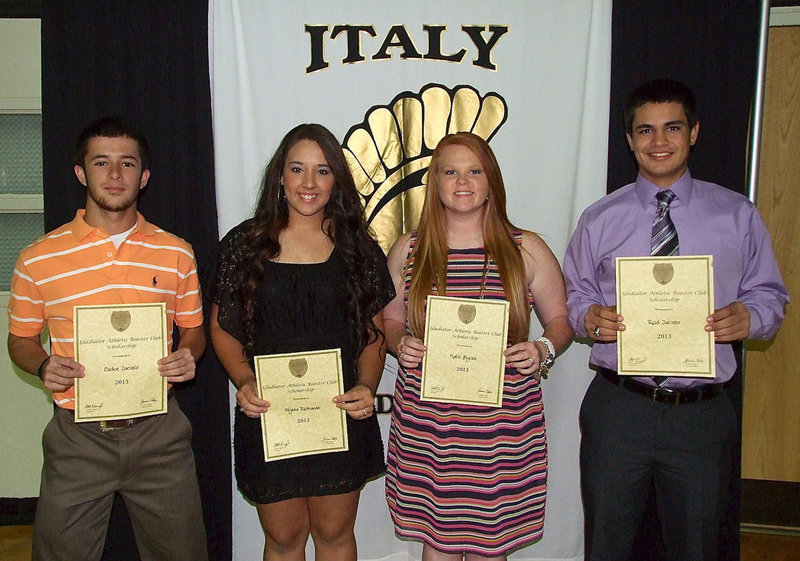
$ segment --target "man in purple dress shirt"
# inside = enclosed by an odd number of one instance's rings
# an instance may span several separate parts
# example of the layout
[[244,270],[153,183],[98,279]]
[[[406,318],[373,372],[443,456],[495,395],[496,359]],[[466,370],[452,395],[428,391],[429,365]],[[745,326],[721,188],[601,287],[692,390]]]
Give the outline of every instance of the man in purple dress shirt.
[[[568,297],[569,321],[578,337],[594,339],[589,363],[598,373],[586,392],[581,409],[581,478],[585,517],[585,560],[622,560],[630,558],[634,538],[653,482],[666,560],[716,560],[719,527],[731,474],[731,454],[737,425],[734,411],[721,385],[732,377],[737,366],[731,342],[747,339],[769,339],[778,331],[789,298],[771,248],[769,235],[754,205],[747,198],[720,186],[692,178],[688,170],[689,154],[700,132],[694,95],[687,86],[661,78],[636,87],[625,104],[625,124],[628,142],[640,168],[636,182],[623,187],[586,208],[567,248],[564,265]],[[668,211],[678,236],[679,255],[713,255],[715,310],[707,319],[705,330],[714,333],[716,348],[716,379],[669,378],[659,387],[652,377],[630,378],[617,376],[616,333],[625,329],[624,320],[616,311],[615,257],[650,256],[652,228],[657,208],[656,193],[667,188],[675,194]]]

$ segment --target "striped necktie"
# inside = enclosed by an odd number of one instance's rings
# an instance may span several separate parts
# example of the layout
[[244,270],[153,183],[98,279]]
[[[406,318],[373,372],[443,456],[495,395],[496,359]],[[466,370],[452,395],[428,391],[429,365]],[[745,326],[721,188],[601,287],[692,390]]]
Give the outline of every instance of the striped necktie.
[[[658,203],[658,208],[652,225],[651,246],[651,256],[669,256],[678,253],[678,236],[673,222],[670,217],[669,206],[675,197],[675,193],[668,189],[662,189],[656,195]],[[654,376],[653,379],[658,386],[662,386],[668,379],[668,377],[658,376]]]
[[652,225],[651,248],[651,256],[670,256],[678,253],[678,236],[674,225],[670,217],[669,206],[675,197],[675,195],[670,189],[659,190],[656,196],[658,203],[658,208]]

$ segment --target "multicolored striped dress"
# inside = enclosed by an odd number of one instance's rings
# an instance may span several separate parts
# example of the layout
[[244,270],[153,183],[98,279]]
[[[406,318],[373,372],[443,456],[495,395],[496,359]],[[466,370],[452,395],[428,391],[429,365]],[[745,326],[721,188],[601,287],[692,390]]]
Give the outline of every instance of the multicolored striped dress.
[[[530,376],[518,375],[514,369],[506,368],[502,408],[420,401],[421,371],[399,368],[397,377],[388,446],[386,489],[388,503],[397,534],[402,537],[420,540],[446,553],[466,552],[486,556],[503,555],[541,538],[544,521],[547,463],[544,415],[539,381]],[[449,250],[447,296],[504,300],[504,292],[496,266],[490,261],[482,296],[480,287],[484,264],[484,249]],[[405,297],[407,301],[411,273],[410,266],[405,279]],[[417,239],[412,235],[411,248]]]

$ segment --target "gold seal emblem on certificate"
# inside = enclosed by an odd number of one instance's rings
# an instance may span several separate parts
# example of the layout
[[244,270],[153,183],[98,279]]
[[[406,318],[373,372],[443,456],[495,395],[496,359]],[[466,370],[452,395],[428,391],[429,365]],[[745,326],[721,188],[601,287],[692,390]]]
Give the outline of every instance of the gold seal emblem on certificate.
[[674,268],[671,263],[655,263],[653,266],[652,273],[655,280],[661,285],[666,285],[673,279],[674,273]]
[[297,378],[301,378],[307,373],[308,369],[308,361],[304,358],[297,359],[293,359],[289,361],[288,366],[290,372],[293,376]]
[[111,313],[110,320],[112,327],[116,330],[120,332],[124,332],[130,326],[131,320],[131,315],[129,311],[125,310],[116,310]]
[[469,324],[475,319],[476,313],[476,309],[474,305],[468,304],[461,304],[458,308],[458,316],[461,321],[465,324]]
[[509,302],[502,300],[481,300],[436,296],[430,295],[427,300],[424,344],[427,348],[422,365],[422,377],[421,400],[448,403],[460,403],[498,407],[502,404],[505,363],[504,352],[507,342]]

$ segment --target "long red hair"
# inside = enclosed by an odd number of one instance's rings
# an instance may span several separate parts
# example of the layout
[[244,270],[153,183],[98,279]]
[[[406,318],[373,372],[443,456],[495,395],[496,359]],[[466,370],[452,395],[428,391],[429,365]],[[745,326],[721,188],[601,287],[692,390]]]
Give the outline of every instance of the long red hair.
[[489,192],[483,215],[482,234],[486,258],[484,264],[485,271],[491,259],[496,264],[506,296],[510,304],[509,321],[509,334],[513,344],[527,340],[530,326],[530,307],[524,262],[521,253],[521,249],[514,237],[513,231],[518,229],[509,221],[506,211],[506,195],[500,169],[494,154],[486,141],[477,135],[466,132],[457,132],[446,136],[439,142],[433,154],[429,170],[425,200],[421,214],[416,243],[406,265],[406,271],[413,259],[413,264],[407,304],[407,316],[410,329],[415,336],[422,337],[424,333],[426,297],[430,294],[446,295],[446,287],[448,252],[446,214],[438,194],[438,176],[441,164],[441,154],[446,147],[455,145],[466,146],[480,159],[488,182]]

